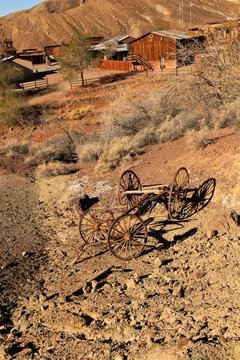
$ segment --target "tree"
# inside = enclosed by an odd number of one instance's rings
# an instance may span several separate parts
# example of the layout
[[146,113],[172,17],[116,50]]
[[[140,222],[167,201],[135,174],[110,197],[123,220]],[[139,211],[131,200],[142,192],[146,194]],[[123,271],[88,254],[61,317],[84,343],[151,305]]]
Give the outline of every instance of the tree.
[[62,67],[67,79],[72,79],[80,74],[81,79],[82,83],[82,86],[84,86],[84,72],[89,65],[91,61],[91,56],[89,48],[90,48],[90,38],[87,34],[79,33],[75,36],[74,36],[69,45],[65,46],[62,51],[62,57],[61,55],[60,60]]
[[4,63],[0,63],[0,127],[5,127],[14,124],[17,120],[18,113],[19,107],[21,103],[20,98],[13,90],[14,88],[14,80],[19,78],[19,73],[13,65]]
[[239,73],[240,61],[239,53],[240,51],[240,41],[236,38],[226,40],[225,38],[217,38],[211,39],[208,38],[203,42],[196,39],[190,43],[192,45],[187,47],[180,44],[178,47],[178,53],[179,61],[183,66],[189,64],[190,60],[195,58],[198,65],[198,71],[195,78],[198,80],[198,91],[201,92],[201,98],[209,105],[211,100],[216,105],[222,105],[227,102],[233,101],[239,95],[240,77]]

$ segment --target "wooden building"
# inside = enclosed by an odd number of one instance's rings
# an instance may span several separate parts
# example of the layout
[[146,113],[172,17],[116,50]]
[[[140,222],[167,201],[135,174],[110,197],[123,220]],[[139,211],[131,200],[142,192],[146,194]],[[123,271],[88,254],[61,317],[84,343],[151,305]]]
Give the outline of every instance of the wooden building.
[[17,52],[16,48],[13,45],[13,41],[10,39],[5,39],[3,44],[0,43],[0,58],[3,58],[12,56],[16,56]]
[[[139,55],[145,59],[153,64],[156,68],[160,68],[160,62],[165,64],[167,67],[171,67],[182,66],[183,64],[179,49],[185,48],[188,49],[196,43],[197,40],[203,42],[204,36],[195,32],[174,30],[162,30],[160,31],[153,31],[143,35],[131,42],[130,47],[130,54]],[[191,62],[189,59],[189,64],[195,61],[192,57]]]
[[129,43],[135,39],[133,38],[126,34],[127,35],[121,35],[115,36],[115,37],[105,41],[97,44],[90,47],[90,51],[91,51],[93,57],[98,57],[107,60],[112,60],[123,61],[127,56],[129,52]]
[[24,49],[20,51],[17,52],[17,56],[25,60],[33,62],[31,63],[33,64],[41,64],[45,63],[45,54],[43,50],[36,48],[33,48],[29,49]]

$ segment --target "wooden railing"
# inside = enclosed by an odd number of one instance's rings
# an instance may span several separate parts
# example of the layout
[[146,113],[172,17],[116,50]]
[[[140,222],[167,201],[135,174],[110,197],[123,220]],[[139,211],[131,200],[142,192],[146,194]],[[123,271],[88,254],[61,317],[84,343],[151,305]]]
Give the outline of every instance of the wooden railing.
[[127,59],[133,63],[135,63],[143,66],[145,70],[149,70],[153,71],[155,68],[152,64],[141,56],[137,54],[131,54],[129,55],[128,55]]

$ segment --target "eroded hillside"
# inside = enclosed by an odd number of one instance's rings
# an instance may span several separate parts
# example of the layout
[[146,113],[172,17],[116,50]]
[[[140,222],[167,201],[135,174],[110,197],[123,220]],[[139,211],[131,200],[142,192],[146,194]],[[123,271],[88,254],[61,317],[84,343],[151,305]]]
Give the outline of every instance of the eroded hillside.
[[[136,2],[132,0],[127,2],[109,0],[102,2],[101,0],[69,1],[59,1],[47,0],[31,9],[11,14],[5,17],[0,18],[0,38],[1,42],[5,38],[11,38],[14,42],[15,47],[19,49],[37,47],[48,44],[67,42],[76,31],[82,31],[94,35],[101,35],[108,38],[112,36],[124,33],[128,33],[133,36],[138,36],[143,33],[152,29],[173,28],[177,28],[180,26],[179,13],[179,1],[175,0],[168,2],[164,0],[140,0]],[[200,0],[202,1],[192,1],[191,14],[191,25],[193,26],[211,21],[222,20],[231,17],[236,18],[240,13],[240,4],[238,0],[232,1]],[[190,9],[189,4],[184,4],[183,27],[190,27]]]

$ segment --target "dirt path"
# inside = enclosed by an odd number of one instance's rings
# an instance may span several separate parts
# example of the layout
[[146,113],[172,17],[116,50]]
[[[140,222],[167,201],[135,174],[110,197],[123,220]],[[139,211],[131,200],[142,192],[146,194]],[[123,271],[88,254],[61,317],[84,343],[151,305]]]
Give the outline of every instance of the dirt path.
[[0,258],[0,335],[9,333],[13,325],[11,318],[11,314],[18,305],[19,301],[22,297],[26,298],[39,289],[42,285],[40,277],[36,282],[36,276],[42,263],[47,261],[47,257],[44,248],[47,238],[43,236],[40,222],[36,215],[36,209],[39,205],[36,190],[36,185],[30,180],[21,175],[0,175],[0,247],[1,245]]

